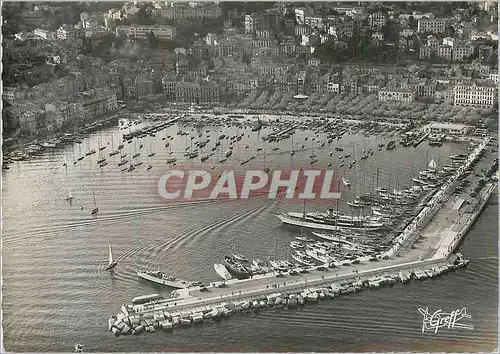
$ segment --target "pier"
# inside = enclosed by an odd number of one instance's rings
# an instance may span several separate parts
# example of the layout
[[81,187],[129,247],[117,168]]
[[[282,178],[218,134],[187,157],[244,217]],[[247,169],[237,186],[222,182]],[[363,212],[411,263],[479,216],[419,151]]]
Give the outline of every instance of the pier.
[[420,138],[415,142],[413,144],[414,147],[416,147],[422,143],[430,134],[428,131],[427,133],[426,133]]
[[271,141],[294,130],[298,127],[298,124],[293,124],[292,127],[288,128],[276,133],[269,134],[267,138],[270,142]]
[[123,134],[123,139],[128,140],[133,138],[142,134],[148,134],[156,131],[176,122],[181,118],[179,117],[175,117],[166,121],[161,123],[154,126],[151,126],[136,130],[127,134]]
[[481,156],[490,139],[484,139],[468,157],[463,164],[431,197],[420,212],[399,236],[394,241],[394,245],[375,261],[367,257],[358,258],[355,262],[337,262],[329,267],[321,266],[309,268],[308,273],[293,276],[286,273],[282,277],[275,274],[257,275],[245,280],[232,280],[202,288],[198,287],[176,290],[173,297],[168,299],[156,299],[144,304],[124,305],[121,312],[109,319],[109,328],[115,335],[138,334],[144,331],[153,332],[159,328],[169,331],[177,327],[187,327],[205,320],[221,318],[236,313],[243,313],[262,310],[266,308],[294,308],[307,302],[316,302],[320,299],[338,297],[369,288],[374,288],[397,282],[406,282],[411,279],[420,280],[436,276],[466,265],[468,261],[459,254],[454,253],[468,230],[479,216],[496,187],[498,182],[498,172],[480,190],[477,196],[471,199],[466,195],[453,193],[460,179],[471,165]]

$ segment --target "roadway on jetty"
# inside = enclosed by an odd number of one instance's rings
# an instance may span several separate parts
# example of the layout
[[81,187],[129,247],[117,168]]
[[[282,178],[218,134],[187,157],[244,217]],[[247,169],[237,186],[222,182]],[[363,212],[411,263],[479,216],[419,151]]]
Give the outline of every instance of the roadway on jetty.
[[[460,194],[453,194],[457,178],[462,174],[468,162],[454,176],[455,180],[441,187],[428,205],[408,228],[412,232],[402,233],[402,241],[384,254],[392,256],[387,259],[369,262],[368,258],[362,259],[360,264],[330,268],[325,271],[314,270],[307,274],[296,276],[277,277],[273,274],[255,276],[251,279],[226,281],[227,288],[208,287],[208,291],[201,291],[197,289],[185,289],[179,290],[180,297],[161,301],[158,306],[169,304],[169,308],[180,309],[187,309],[232,300],[253,298],[257,295],[296,290],[350,280],[356,278],[363,279],[378,275],[416,269],[421,267],[439,265],[444,264],[476,217],[480,214],[480,210],[496,187],[496,183],[489,183],[476,198],[471,198],[468,194],[480,178],[473,173],[469,176],[470,186]],[[484,158],[490,165],[493,158],[486,153]],[[456,208],[458,200],[464,200],[460,208]],[[487,140],[480,145],[485,148]],[[481,150],[477,149],[472,155],[476,154]]]

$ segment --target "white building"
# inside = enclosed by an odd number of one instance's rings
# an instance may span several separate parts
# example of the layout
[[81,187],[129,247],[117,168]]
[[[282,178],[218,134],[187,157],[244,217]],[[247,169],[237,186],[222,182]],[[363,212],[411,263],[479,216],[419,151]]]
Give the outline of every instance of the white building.
[[447,123],[433,122],[423,127],[423,130],[432,134],[443,134],[462,135],[466,135],[472,133],[475,127],[462,124]]
[[340,85],[337,83],[332,82],[328,82],[327,85],[327,91],[330,92],[335,93],[339,93],[340,91]]
[[254,32],[254,23],[252,15],[248,14],[246,15],[245,16],[245,26],[244,24],[246,34],[249,34]]
[[54,40],[55,38],[55,36],[53,32],[41,29],[35,29],[33,32],[33,34],[45,40]]
[[490,73],[489,79],[494,83],[498,85],[500,81],[499,79],[499,75],[497,71],[496,73]]
[[443,37],[442,44],[444,45],[448,45],[452,47],[453,48],[455,43],[455,39],[451,37],[445,37],[444,39]]
[[454,106],[463,106],[476,107],[489,108],[493,107],[495,102],[496,92],[495,88],[491,85],[484,85],[480,86],[475,84],[470,85],[460,84],[454,87]]
[[62,40],[66,40],[84,36],[84,31],[80,28],[76,28],[73,26],[69,26],[71,25],[63,24],[57,31],[57,38]]
[[423,18],[418,21],[418,32],[425,32],[440,33],[444,33],[445,31],[446,25],[446,21],[443,19],[429,19]]
[[156,26],[158,25],[146,26],[135,25],[127,26],[122,25],[116,27],[116,35],[124,34],[128,36],[132,36],[134,38],[147,38],[151,32],[159,39],[173,39],[175,36],[175,28],[171,26]]
[[407,89],[393,88],[394,89],[388,88],[384,88],[386,89],[381,89],[378,94],[378,99],[381,101],[392,101],[409,102],[413,102],[415,99],[415,93]]
[[404,28],[399,32],[399,36],[405,38],[412,36],[414,33],[414,31],[412,29],[408,28]]
[[371,27],[375,29],[381,28],[385,23],[385,14],[384,14],[381,12],[376,12],[372,14],[369,17]]

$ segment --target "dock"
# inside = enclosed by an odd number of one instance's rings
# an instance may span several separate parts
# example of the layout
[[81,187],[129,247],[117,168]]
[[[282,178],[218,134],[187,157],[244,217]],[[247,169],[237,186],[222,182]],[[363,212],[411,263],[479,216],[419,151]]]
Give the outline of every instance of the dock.
[[430,134],[428,131],[427,133],[423,135],[423,136],[413,143],[414,148],[415,147],[418,147]]
[[[420,212],[395,240],[392,247],[380,255],[379,260],[375,261],[369,257],[358,258],[356,264],[351,261],[347,266],[345,262],[332,264],[327,268],[319,266],[310,268],[308,273],[294,276],[286,273],[278,277],[276,273],[254,276],[249,279],[226,281],[224,287],[211,286],[182,289],[173,292],[174,296],[168,299],[162,299],[152,296],[153,300],[142,304],[124,305],[119,313],[108,320],[109,330],[116,335],[137,334],[145,331],[153,332],[157,329],[170,331],[178,327],[187,327],[209,320],[218,320],[231,314],[250,313],[271,308],[291,309],[328,298],[333,299],[367,289],[372,289],[399,282],[403,283],[413,280],[423,280],[435,277],[458,268],[467,266],[468,262],[461,254],[455,252],[466,233],[480,215],[488,200],[495,190],[498,182],[498,171],[481,189],[476,197],[469,201],[464,201],[465,196],[453,194],[455,188],[467,169],[480,157],[490,139],[484,139],[468,157],[460,168],[438,189],[434,193]],[[421,242],[415,243],[420,238]]]
[[270,141],[272,141],[272,140],[280,137],[294,130],[298,127],[298,124],[293,124],[292,126],[276,133],[272,133],[268,135],[267,139]]
[[179,117],[175,117],[166,121],[161,123],[154,126],[151,126],[136,130],[127,134],[123,134],[123,139],[128,140],[133,138],[142,134],[148,134],[152,132],[156,132],[157,130],[162,129],[176,122],[181,118]]

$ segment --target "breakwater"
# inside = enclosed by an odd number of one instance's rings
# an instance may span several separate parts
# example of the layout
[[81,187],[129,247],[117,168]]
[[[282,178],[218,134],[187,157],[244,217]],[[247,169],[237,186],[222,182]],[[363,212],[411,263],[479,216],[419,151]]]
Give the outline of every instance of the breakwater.
[[401,282],[406,283],[412,279],[421,280],[436,277],[444,273],[455,270],[468,264],[468,261],[458,254],[443,264],[428,265],[415,269],[395,267],[392,273],[372,271],[380,275],[369,274],[359,274],[340,277],[333,282],[323,278],[320,283],[312,282],[273,288],[257,293],[234,294],[225,298],[194,303],[190,306],[177,306],[160,301],[154,301],[147,304],[129,305],[123,305],[120,313],[110,318],[108,322],[108,329],[115,335],[139,334],[143,332],[153,332],[157,329],[170,331],[178,327],[187,327],[209,320],[216,320],[236,314],[244,314],[264,310],[268,308],[293,309],[308,303],[316,303],[320,300],[332,299],[366,289],[372,289]]

